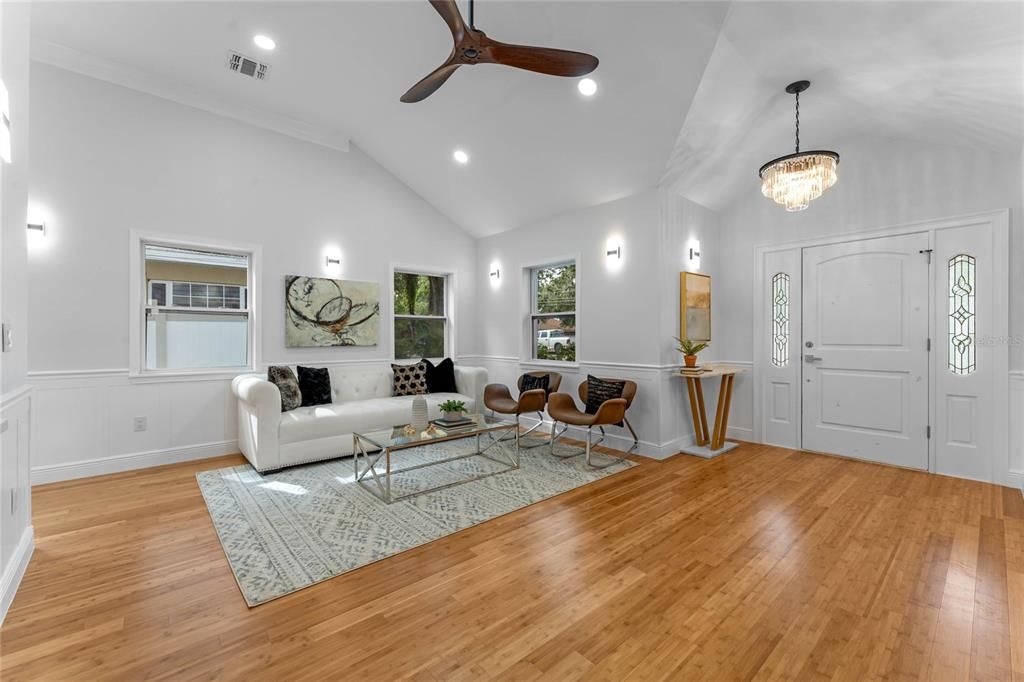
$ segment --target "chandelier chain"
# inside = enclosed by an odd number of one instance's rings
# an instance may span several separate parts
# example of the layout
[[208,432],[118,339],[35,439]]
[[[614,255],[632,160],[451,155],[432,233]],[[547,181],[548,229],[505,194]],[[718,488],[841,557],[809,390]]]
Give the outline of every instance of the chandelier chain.
[[799,130],[799,90],[795,94],[796,101],[795,112],[796,135],[795,146],[795,152],[799,153],[800,149]]

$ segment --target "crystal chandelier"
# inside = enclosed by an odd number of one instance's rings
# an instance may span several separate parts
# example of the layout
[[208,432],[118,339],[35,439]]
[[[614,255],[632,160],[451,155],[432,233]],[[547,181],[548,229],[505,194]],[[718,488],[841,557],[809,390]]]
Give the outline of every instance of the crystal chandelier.
[[786,87],[786,92],[796,96],[796,140],[795,153],[776,158],[762,166],[758,172],[762,182],[762,193],[777,203],[784,205],[787,211],[798,211],[806,209],[811,201],[819,197],[827,189],[834,185],[837,179],[836,168],[839,162],[839,155],[832,151],[819,150],[804,152],[800,152],[799,131],[799,94],[811,86],[809,81],[804,80],[792,83]]

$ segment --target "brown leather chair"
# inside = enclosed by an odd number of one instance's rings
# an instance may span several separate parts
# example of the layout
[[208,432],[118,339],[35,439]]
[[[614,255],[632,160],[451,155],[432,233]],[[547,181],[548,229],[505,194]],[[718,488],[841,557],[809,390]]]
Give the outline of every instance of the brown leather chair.
[[[520,416],[525,413],[538,413],[538,422],[520,435],[525,436],[540,427],[543,423],[543,412],[547,403],[549,395],[557,391],[561,381],[561,374],[554,372],[544,372],[529,372],[519,377],[517,384],[520,394],[518,399],[513,398],[508,387],[503,384],[490,384],[485,387],[484,396],[484,405],[494,413],[515,416],[515,420],[518,426]],[[524,378],[527,374],[536,377],[549,376],[548,389],[535,389],[523,391]]]
[[[605,378],[606,381],[623,381],[624,383],[622,398],[626,400],[626,412],[628,412],[636,395],[637,389],[637,385],[634,381],[617,379]],[[638,436],[628,419],[628,416],[624,415],[621,422],[623,422],[633,438],[633,443],[625,454],[630,454],[638,447],[639,443]],[[588,395],[588,389],[586,381],[579,385],[578,392],[581,400],[586,404]]]
[[[554,445],[561,433],[556,432],[557,423],[587,428],[587,434],[585,451],[587,465],[596,468],[604,468],[616,463],[621,458],[613,456],[612,461],[602,464],[596,464],[592,458],[592,448],[603,441],[605,437],[604,426],[626,423],[625,413],[636,394],[637,384],[629,380],[624,380],[623,397],[610,399],[601,404],[595,414],[589,414],[578,409],[572,397],[568,394],[558,393],[549,396],[548,411],[553,421],[552,427],[551,450],[553,455],[563,457],[554,453]],[[588,393],[586,382],[582,382],[577,390],[585,405]],[[601,437],[593,442],[592,431],[595,426],[601,431]],[[627,453],[633,450],[638,442],[635,433],[630,425],[629,429],[634,438],[634,444]],[[576,456],[580,453],[569,456]]]

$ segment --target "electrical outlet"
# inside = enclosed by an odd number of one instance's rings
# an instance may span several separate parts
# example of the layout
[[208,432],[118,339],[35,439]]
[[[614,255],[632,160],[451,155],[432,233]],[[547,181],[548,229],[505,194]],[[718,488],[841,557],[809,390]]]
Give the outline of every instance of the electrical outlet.
[[147,421],[147,417],[143,416],[133,418],[133,427],[135,432],[139,432],[146,431],[148,426]]

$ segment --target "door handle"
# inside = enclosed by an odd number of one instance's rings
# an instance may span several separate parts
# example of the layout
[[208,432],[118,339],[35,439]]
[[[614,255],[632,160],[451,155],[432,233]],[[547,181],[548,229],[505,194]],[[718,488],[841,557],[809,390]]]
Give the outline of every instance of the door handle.
[[810,354],[805,354],[804,357],[805,362],[810,363],[819,362],[824,358]]

